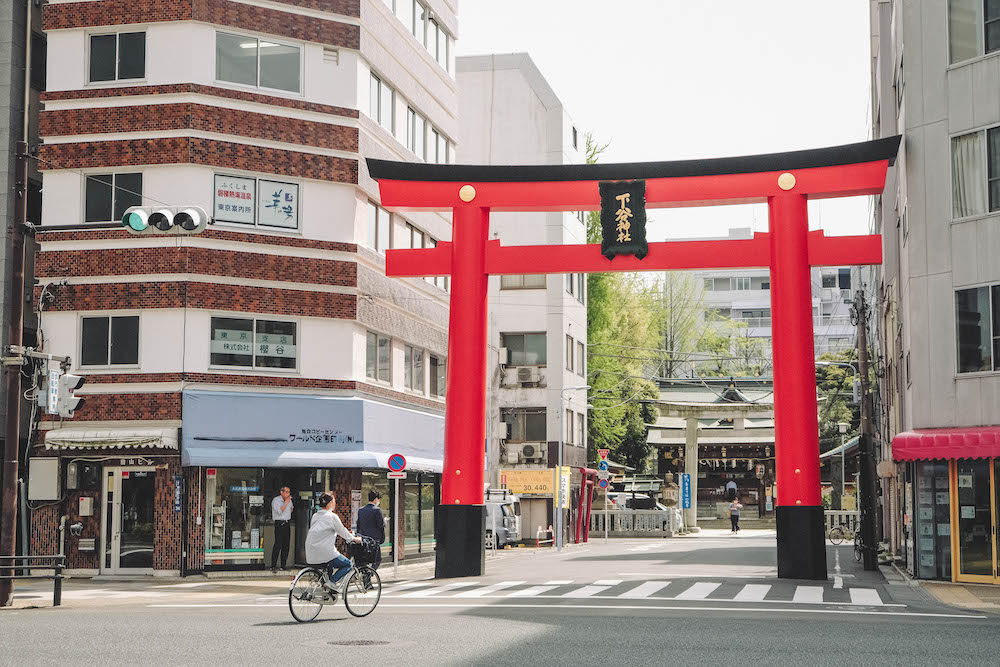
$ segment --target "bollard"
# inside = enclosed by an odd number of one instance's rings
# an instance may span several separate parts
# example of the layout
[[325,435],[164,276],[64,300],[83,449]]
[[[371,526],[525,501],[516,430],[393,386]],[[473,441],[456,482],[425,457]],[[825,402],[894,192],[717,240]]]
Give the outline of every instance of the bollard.
[[56,562],[55,568],[53,602],[53,606],[61,606],[62,579],[63,578],[62,571],[64,566],[62,562]]

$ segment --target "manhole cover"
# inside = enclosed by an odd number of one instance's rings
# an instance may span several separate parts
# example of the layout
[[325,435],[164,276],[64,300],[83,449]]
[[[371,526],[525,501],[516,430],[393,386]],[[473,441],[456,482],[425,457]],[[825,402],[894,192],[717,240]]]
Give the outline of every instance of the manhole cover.
[[331,645],[342,646],[367,646],[386,645],[390,642],[381,640],[343,640],[341,641],[333,641],[327,642]]

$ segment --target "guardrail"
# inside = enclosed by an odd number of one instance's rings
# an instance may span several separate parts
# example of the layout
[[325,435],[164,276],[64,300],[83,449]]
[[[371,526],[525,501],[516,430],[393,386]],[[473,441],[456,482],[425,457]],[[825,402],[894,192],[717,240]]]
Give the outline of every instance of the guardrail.
[[833,527],[847,527],[851,532],[855,532],[859,529],[860,523],[860,512],[856,510],[824,510],[825,529],[828,533]]
[[607,521],[608,536],[617,537],[669,537],[679,530],[680,525],[679,512],[672,510],[609,510],[608,512],[596,511],[591,515],[590,531],[599,535],[605,531],[605,521]]
[[[0,579],[15,581],[20,580],[45,579],[53,579],[54,584],[53,595],[53,606],[61,606],[61,600],[63,572],[66,559],[65,555],[52,555],[50,556],[0,556]],[[12,574],[13,570],[29,571],[33,569],[52,570],[53,574]]]

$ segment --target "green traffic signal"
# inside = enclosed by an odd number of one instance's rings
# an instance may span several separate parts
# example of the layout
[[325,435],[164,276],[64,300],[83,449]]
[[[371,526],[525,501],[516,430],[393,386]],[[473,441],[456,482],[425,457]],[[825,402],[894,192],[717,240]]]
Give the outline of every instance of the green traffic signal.
[[140,232],[144,231],[149,227],[147,218],[142,212],[136,211],[130,211],[125,214],[123,218],[123,226],[131,230],[131,231]]

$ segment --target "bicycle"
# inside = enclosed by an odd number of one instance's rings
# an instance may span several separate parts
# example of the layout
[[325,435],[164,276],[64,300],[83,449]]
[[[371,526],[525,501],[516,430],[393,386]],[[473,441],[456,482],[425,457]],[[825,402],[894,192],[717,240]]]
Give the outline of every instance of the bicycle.
[[838,525],[830,529],[828,533],[828,538],[832,545],[839,545],[847,539],[854,537],[860,533],[860,531],[856,531],[849,528],[845,525]]
[[294,619],[300,623],[311,622],[318,616],[324,605],[337,604],[340,590],[331,590],[330,586],[335,586],[339,589],[341,582],[345,582],[342,592],[346,609],[354,617],[364,617],[373,612],[381,597],[382,585],[377,571],[365,563],[358,565],[355,557],[351,557],[351,570],[335,584],[331,584],[326,566],[308,566],[297,573],[289,588],[289,608]]

